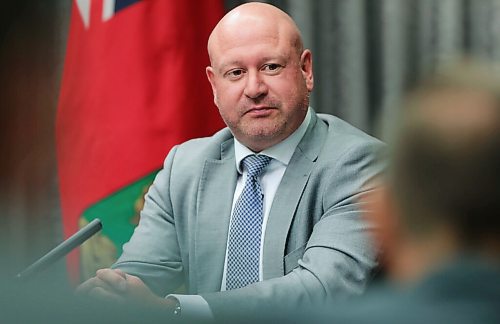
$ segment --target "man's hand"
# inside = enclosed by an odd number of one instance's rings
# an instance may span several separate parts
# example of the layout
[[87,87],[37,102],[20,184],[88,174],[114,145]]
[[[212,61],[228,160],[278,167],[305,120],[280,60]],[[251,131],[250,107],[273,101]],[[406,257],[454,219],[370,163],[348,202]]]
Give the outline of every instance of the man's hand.
[[76,290],[77,295],[87,295],[101,299],[124,303],[130,303],[137,306],[152,307],[169,311],[173,310],[175,304],[171,301],[156,295],[146,286],[142,280],[135,276],[130,275],[118,269],[101,269],[96,272],[96,276],[82,283]]

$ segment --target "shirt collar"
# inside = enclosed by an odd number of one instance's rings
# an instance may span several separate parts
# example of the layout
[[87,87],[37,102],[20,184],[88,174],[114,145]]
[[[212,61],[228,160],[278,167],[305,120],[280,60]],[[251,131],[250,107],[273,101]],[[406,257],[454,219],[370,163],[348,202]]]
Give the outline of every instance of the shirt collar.
[[[311,118],[311,111],[310,107],[302,123],[293,133],[284,140],[277,144],[256,154],[261,154],[266,155],[278,161],[287,166],[298,144],[305,134],[309,125]],[[245,157],[255,154],[255,153],[245,146],[234,137],[235,149],[235,159],[237,171],[242,175],[241,162]]]

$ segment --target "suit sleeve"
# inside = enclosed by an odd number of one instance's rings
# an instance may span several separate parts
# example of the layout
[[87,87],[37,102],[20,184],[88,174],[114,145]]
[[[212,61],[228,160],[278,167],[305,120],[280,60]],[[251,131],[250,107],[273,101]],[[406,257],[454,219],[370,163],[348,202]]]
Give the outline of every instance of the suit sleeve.
[[158,174],[146,195],[144,207],[141,212],[140,223],[136,228],[130,241],[123,246],[123,253],[112,268],[120,269],[130,274],[140,277],[156,294],[163,296],[173,291],[184,283],[184,276],[180,250],[178,242],[170,197],[170,182],[172,166],[177,147],[173,147],[165,160],[164,167]]
[[381,145],[370,142],[365,144],[357,145],[343,154],[323,176],[329,179],[321,197],[324,211],[319,221],[315,224],[299,266],[285,276],[256,283],[243,288],[230,291],[206,294],[202,294],[209,304],[217,320],[241,319],[241,314],[251,314],[253,321],[271,314],[287,314],[300,308],[305,309],[309,306],[319,306],[323,303],[363,292],[371,271],[376,265],[376,252],[369,234],[373,227],[365,221],[361,214],[363,207],[359,199],[364,193],[374,189],[368,185],[370,179],[382,171],[382,163],[377,160],[377,152]]

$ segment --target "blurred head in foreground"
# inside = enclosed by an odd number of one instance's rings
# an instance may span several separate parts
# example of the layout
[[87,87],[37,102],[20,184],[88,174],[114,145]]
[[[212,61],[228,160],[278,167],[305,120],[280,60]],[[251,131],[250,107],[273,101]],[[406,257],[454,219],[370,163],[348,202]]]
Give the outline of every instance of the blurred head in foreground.
[[399,115],[385,121],[389,127],[387,156],[389,164],[386,174],[377,180],[382,182],[379,190],[366,197],[367,206],[372,212],[365,215],[379,227],[375,237],[383,252],[382,260],[388,279],[384,284],[374,285],[360,299],[334,305],[322,316],[308,316],[319,318],[319,322],[354,323],[500,323],[500,211],[500,80],[490,71],[480,66],[467,64],[438,74],[410,94],[399,110]]
[[473,254],[498,262],[500,257],[500,80],[485,67],[465,65],[436,75],[409,96],[396,122],[397,127],[390,136],[389,169],[386,180],[386,189],[379,193],[381,199],[376,199],[376,216],[381,228],[377,238],[383,247],[389,275],[394,279],[405,281],[415,280],[436,264],[444,263],[460,254]]

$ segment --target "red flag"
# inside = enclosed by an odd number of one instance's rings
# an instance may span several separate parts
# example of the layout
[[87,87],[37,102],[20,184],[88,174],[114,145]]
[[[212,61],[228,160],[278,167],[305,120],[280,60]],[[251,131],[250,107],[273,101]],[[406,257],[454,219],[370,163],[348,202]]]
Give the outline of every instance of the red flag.
[[[125,234],[118,234],[128,223],[133,228],[136,210],[140,208],[140,198],[172,146],[191,138],[209,135],[224,126],[213,103],[211,90],[205,75],[205,67],[209,64],[206,46],[209,33],[223,14],[222,0],[187,1],[169,0],[104,0],[100,1],[76,0],[73,5],[56,125],[57,152],[64,234],[66,238],[78,230],[78,224],[96,217],[104,218],[101,240],[113,245],[115,257],[121,250],[121,244],[128,239],[132,230],[125,230]],[[79,281],[79,252],[70,254],[68,265],[72,282]],[[123,207],[127,200],[130,207]]]

